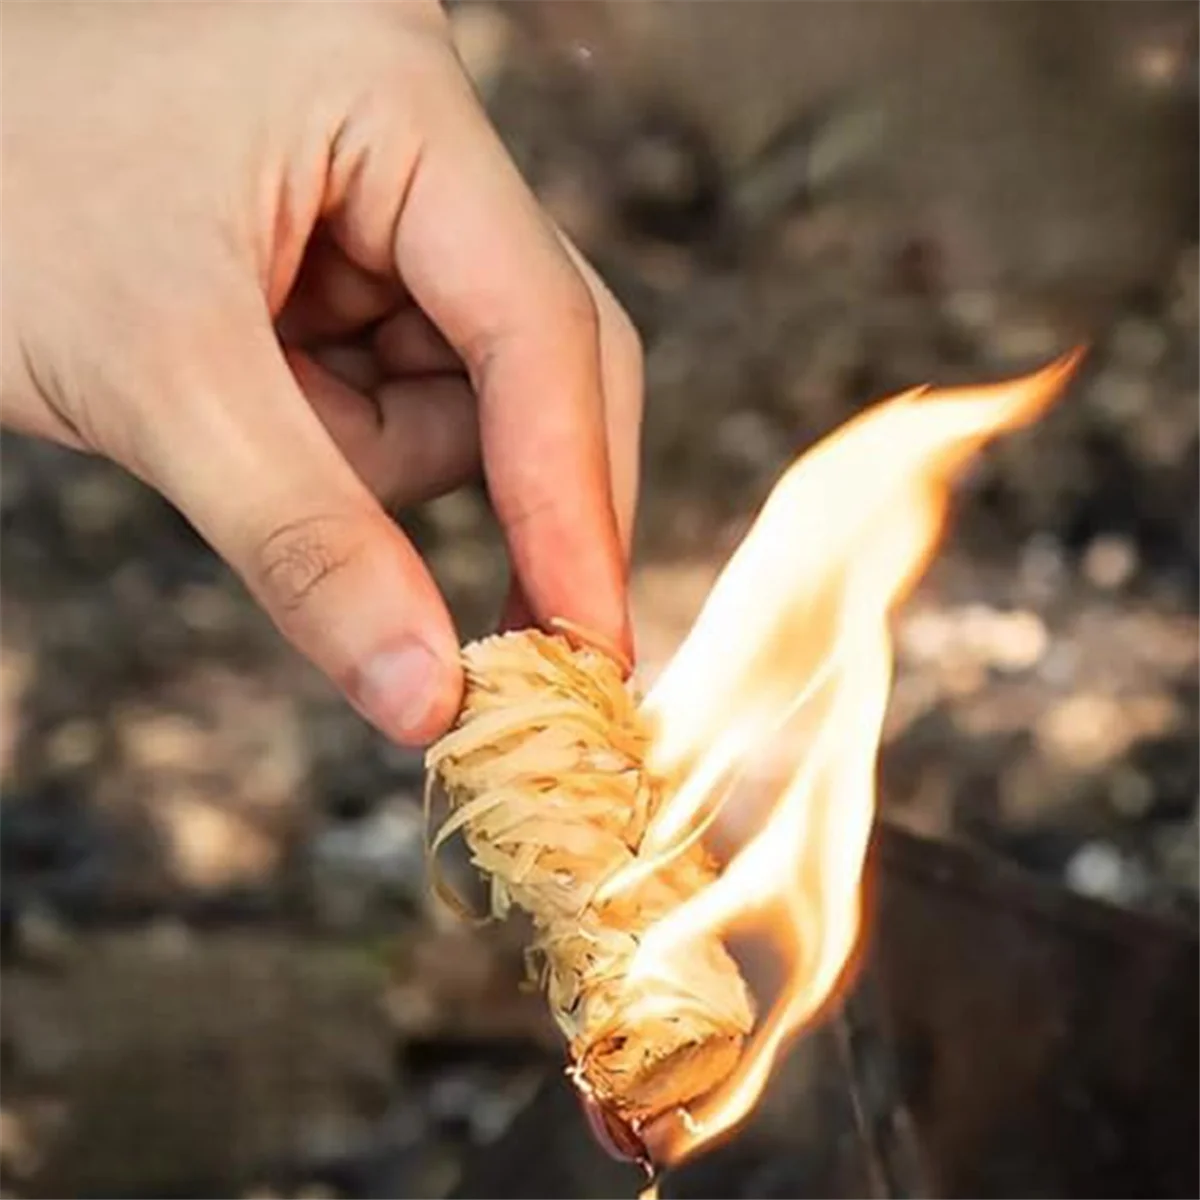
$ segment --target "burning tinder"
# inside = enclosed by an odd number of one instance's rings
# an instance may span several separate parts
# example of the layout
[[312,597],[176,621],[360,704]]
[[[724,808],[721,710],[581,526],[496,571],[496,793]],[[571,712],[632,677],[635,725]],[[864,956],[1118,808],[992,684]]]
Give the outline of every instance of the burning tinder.
[[[1034,419],[1062,391],[1080,357],[1073,354],[1027,377],[990,386],[906,393],[869,409],[811,449],[779,480],[747,536],[727,564],[682,646],[646,696],[636,694],[615,658],[574,634],[528,631],[483,639],[465,648],[467,694],[457,725],[428,753],[429,787],[445,791],[450,810],[431,848],[460,833],[490,887],[493,916],[519,907],[533,920],[531,956],[570,1054],[572,1076],[588,1100],[636,1142],[650,1129],[654,1164],[669,1166],[730,1128],[752,1109],[786,1040],[813,1018],[836,990],[858,942],[863,865],[875,810],[875,764],[891,682],[890,616],[935,552],[955,476],[990,438]],[[768,942],[784,980],[774,996],[754,998],[726,942],[744,932]]]
[[532,917],[536,932],[534,944],[552,1013],[568,1042],[578,1084],[603,1108],[612,1111],[631,1128],[667,1110],[685,1105],[708,1091],[732,1071],[753,1021],[750,998],[737,968],[716,937],[695,947],[681,979],[634,988],[630,982],[631,961],[646,930],[716,878],[716,866],[699,842],[630,889],[608,898],[598,894],[602,884],[635,862],[648,824],[662,807],[663,787],[645,768],[649,731],[616,661],[596,648],[573,649],[567,638],[531,631],[487,638],[466,648],[467,698],[458,726],[431,750],[428,765],[447,790],[454,811],[437,834],[434,849],[461,828],[476,864],[491,880],[492,912],[502,917],[514,903]]

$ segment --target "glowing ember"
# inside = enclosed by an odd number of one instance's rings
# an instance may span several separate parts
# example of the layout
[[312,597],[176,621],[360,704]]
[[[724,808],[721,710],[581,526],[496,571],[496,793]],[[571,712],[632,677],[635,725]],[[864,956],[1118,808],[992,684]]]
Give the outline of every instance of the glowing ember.
[[679,969],[698,937],[749,932],[769,939],[785,975],[731,1078],[690,1112],[678,1111],[645,1133],[658,1165],[672,1164],[743,1119],[761,1094],[781,1045],[828,1001],[851,960],[859,935],[862,869],[875,809],[875,765],[892,675],[891,613],[935,553],[955,475],[990,438],[1036,418],[1063,389],[1081,356],[1073,354],[1026,378],[978,388],[909,392],[872,408],[814,447],[781,478],[750,532],[729,562],[684,643],[642,704],[656,729],[649,765],[673,786],[647,833],[639,859],[607,881],[602,892],[614,897],[703,836],[716,839],[730,857],[717,879],[649,929],[633,961],[629,983],[686,977]]

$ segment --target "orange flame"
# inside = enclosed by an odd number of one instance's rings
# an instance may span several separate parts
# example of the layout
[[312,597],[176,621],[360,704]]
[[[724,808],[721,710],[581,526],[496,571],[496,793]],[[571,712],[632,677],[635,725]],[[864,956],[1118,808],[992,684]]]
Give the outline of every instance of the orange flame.
[[768,937],[785,972],[784,983],[757,1027],[732,1078],[689,1112],[660,1120],[648,1139],[659,1166],[674,1163],[745,1118],[765,1086],[780,1048],[831,998],[859,940],[863,864],[875,811],[875,762],[892,679],[891,613],[936,551],[955,475],[987,440],[1038,417],[1066,385],[1080,358],[1078,351],[1023,379],[976,388],[908,392],[869,409],[809,451],[778,482],[752,528],[723,571],[686,639],[643,702],[657,732],[649,765],[676,786],[646,835],[643,859],[607,882],[605,893],[620,891],[701,836],[719,835],[734,846],[718,880],[650,929],[634,961],[631,981],[673,977],[695,937],[750,932]]

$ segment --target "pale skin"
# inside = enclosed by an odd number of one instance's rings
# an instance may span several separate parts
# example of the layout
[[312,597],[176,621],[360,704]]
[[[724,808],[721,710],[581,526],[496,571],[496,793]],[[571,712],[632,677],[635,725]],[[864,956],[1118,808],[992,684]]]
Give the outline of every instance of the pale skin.
[[625,580],[636,493],[642,380],[640,343],[627,317],[592,270],[543,213],[492,129],[452,49],[446,15],[433,0],[370,2],[6,2],[3,6],[0,393],[4,426],[111,459],[163,493],[233,568],[290,641],[330,677],[362,714],[399,743],[422,746],[450,725],[462,697],[458,633],[426,566],[386,512],[454,489],[482,468],[513,564],[506,625],[569,620],[632,655]]

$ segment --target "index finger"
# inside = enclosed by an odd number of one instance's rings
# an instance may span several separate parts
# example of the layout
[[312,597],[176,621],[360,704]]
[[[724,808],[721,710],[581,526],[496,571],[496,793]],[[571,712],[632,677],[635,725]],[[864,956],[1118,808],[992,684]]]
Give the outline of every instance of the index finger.
[[612,497],[602,385],[598,317],[593,296],[492,128],[465,80],[454,80],[429,112],[423,145],[395,232],[395,262],[410,292],[463,358],[479,397],[482,453],[491,499],[505,534],[513,568],[539,624],[560,616],[592,630],[631,653],[624,561]]

